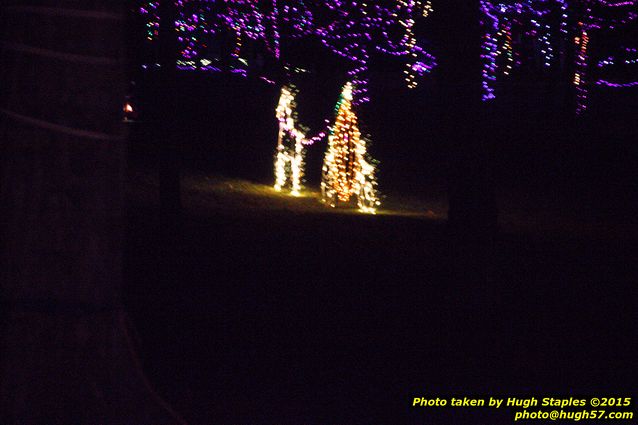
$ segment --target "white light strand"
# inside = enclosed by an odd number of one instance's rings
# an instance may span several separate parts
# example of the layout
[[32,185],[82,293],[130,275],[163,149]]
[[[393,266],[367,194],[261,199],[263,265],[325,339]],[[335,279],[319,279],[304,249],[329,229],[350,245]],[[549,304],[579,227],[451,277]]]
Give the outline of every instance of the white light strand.
[[276,116],[279,124],[278,141],[274,167],[275,167],[275,190],[280,191],[289,185],[292,196],[300,196],[301,192],[301,184],[304,173],[304,146],[305,136],[304,132],[297,128],[295,121],[295,98],[292,88],[282,87],[280,99],[276,111]]

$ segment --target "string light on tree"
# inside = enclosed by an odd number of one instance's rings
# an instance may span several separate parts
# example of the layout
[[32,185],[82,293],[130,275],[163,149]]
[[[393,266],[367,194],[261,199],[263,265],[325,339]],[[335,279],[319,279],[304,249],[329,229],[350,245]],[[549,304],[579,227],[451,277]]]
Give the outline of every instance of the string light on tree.
[[146,37],[148,41],[154,41],[159,35],[159,1],[149,1],[143,3],[140,7],[139,11],[145,21],[146,31]]
[[578,51],[576,63],[576,69],[573,81],[573,83],[576,88],[577,103],[576,110],[577,114],[580,114],[587,109],[587,103],[588,91],[585,85],[585,78],[588,62],[588,54],[589,36],[585,27],[581,22],[582,34],[574,39]]
[[579,34],[574,38],[578,49],[576,61],[576,70],[573,83],[576,88],[577,102],[577,113],[581,114],[586,110],[590,87],[593,85],[612,88],[632,88],[638,86],[638,82],[618,83],[613,83],[604,79],[586,78],[590,65],[589,45],[592,34],[602,31],[612,31],[628,24],[635,23],[638,19],[638,0],[616,1],[599,0],[595,2],[588,2],[583,14],[582,19],[578,24]]
[[367,94],[369,61],[374,50],[395,57],[402,57],[406,59],[405,79],[408,87],[413,88],[417,85],[417,76],[421,76],[431,71],[436,65],[435,58],[418,45],[414,31],[417,19],[427,17],[433,11],[429,1],[417,0],[399,0],[392,6],[383,6],[378,3],[358,0],[333,0],[323,2],[324,8],[333,13],[334,17],[328,25],[317,26],[315,33],[322,43],[335,54],[346,59],[353,64],[347,75],[353,84],[354,104],[360,104],[369,100]]
[[[248,75],[246,58],[240,57],[247,42],[252,41],[252,47],[265,48],[269,55],[286,65],[286,61],[281,48],[281,39],[316,38],[334,54],[346,59],[351,66],[346,73],[355,86],[355,103],[368,102],[367,91],[369,63],[374,51],[393,56],[402,57],[406,60],[406,82],[411,89],[417,85],[417,78],[431,71],[436,64],[434,57],[418,45],[414,30],[418,19],[427,17],[433,11],[429,0],[396,0],[380,2],[369,2],[365,0],[325,0],[307,3],[303,0],[176,0],[179,16],[175,26],[182,47],[178,67],[183,70],[228,71],[243,76]],[[156,41],[160,18],[156,12],[158,1],[143,0],[139,11],[147,21],[149,41]],[[219,44],[219,39],[225,32],[235,42],[228,54],[234,61],[229,70],[214,64],[223,61],[219,56],[211,57],[210,45]]]
[[638,64],[638,48],[634,48],[622,47],[622,52],[626,57],[623,59],[616,56],[610,56],[605,59],[599,61],[598,68],[604,68],[620,64],[629,65],[633,65]]
[[[573,40],[575,48],[575,69],[572,80],[575,89],[577,114],[583,113],[587,108],[590,87],[595,86],[618,88],[629,88],[638,86],[638,82],[611,82],[607,79],[594,79],[590,67],[590,44],[593,33],[603,31],[613,31],[638,20],[638,0],[613,1],[605,0],[523,0],[508,2],[500,2],[492,0],[481,0],[480,4],[483,15],[482,21],[485,31],[482,56],[484,63],[483,72],[483,101],[496,99],[496,85],[503,54],[508,54],[502,74],[507,75],[511,74],[513,57],[516,53],[512,41],[512,24],[521,38],[517,44],[523,44],[522,36],[528,36],[532,41],[531,45],[538,51],[543,67],[550,67],[555,61],[557,48],[552,38],[559,35],[563,41]],[[598,62],[598,68],[607,68],[617,60],[613,57],[609,57],[605,60]],[[568,56],[563,48],[560,53],[562,62]],[[629,59],[623,63],[631,64],[633,60]],[[519,65],[521,61],[515,60],[515,65]]]
[[498,53],[499,56],[505,53],[506,57],[506,65],[503,71],[504,76],[510,75],[513,68],[514,63],[514,59],[512,41],[511,26],[507,22],[497,34],[499,39],[503,40],[502,45],[502,49]]
[[361,137],[357,116],[353,109],[353,85],[349,82],[343,88],[337,107],[336,121],[328,138],[328,145],[323,164],[321,187],[322,201],[332,207],[350,203],[354,198],[359,209],[363,212],[374,213],[380,204],[375,176],[376,168],[368,156],[366,139]]
[[[410,58],[410,62],[406,63],[405,77],[408,88],[415,88],[418,84],[417,77],[431,70],[434,63],[433,57],[421,49],[417,44],[417,40],[414,32],[414,28],[416,21],[413,16],[418,12],[424,18],[428,17],[433,10],[432,5],[430,1],[411,1],[399,0],[399,7],[405,11],[406,18],[400,21],[401,26],[405,28],[403,38],[397,45],[404,46],[405,50],[403,54]],[[429,65],[419,60],[419,54],[423,55],[430,61]],[[395,45],[392,51],[401,54],[401,48],[397,49]]]
[[[638,65],[638,48],[622,47],[621,50],[621,56],[612,55],[603,60],[600,60],[596,66],[600,69],[605,69],[616,66],[629,66]],[[631,88],[638,87],[638,81],[616,82],[609,81],[601,78],[596,81],[596,85],[609,88]]]
[[[561,31],[566,29],[566,0],[525,0],[518,2],[494,2],[490,0],[481,0],[480,5],[483,16],[482,22],[485,31],[482,56],[484,62],[483,71],[483,100],[488,101],[496,98],[496,91],[495,86],[498,79],[498,69],[503,67],[502,75],[510,75],[515,65],[520,65],[520,61],[515,60],[514,44],[512,35],[514,24],[520,34],[531,36],[539,47],[539,53],[544,67],[551,67],[555,57],[555,49],[552,40],[553,27],[548,23],[542,21],[560,13],[559,26]],[[501,56],[505,56],[505,60],[500,60]]]

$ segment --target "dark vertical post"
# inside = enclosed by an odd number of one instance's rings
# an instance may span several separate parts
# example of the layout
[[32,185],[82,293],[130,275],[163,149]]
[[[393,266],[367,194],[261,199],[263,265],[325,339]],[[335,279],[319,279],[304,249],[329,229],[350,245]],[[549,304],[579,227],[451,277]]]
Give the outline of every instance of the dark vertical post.
[[158,400],[150,390],[134,357],[121,305],[123,212],[126,144],[121,115],[125,90],[124,57],[124,0],[60,1],[22,0],[5,0],[1,7],[5,19],[1,47],[2,103],[0,107],[0,279],[4,319],[0,363],[0,424],[163,424],[180,422],[158,406]]
[[481,79],[482,72],[481,45],[484,35],[481,28],[481,14],[478,1],[456,0],[447,0],[439,3],[437,13],[442,22],[449,26],[442,40],[444,44],[441,49],[439,73],[443,92],[443,113],[442,118],[448,143],[450,147],[449,206],[449,225],[454,235],[463,239],[489,237],[496,229],[496,210],[493,184],[491,178],[491,129],[494,124],[489,104],[481,101],[482,92]]
[[180,145],[174,130],[177,115],[176,106],[176,89],[177,36],[175,26],[177,12],[175,0],[161,0],[160,5],[160,44],[159,55],[160,71],[158,92],[156,108],[158,114],[153,121],[157,135],[160,148],[159,180],[160,184],[160,198],[163,229],[170,231],[178,228],[181,217],[180,158],[181,152]]
[[439,77],[441,85],[441,120],[444,136],[449,147],[449,227],[453,251],[461,269],[465,266],[477,276],[484,275],[492,242],[497,229],[497,211],[492,176],[491,147],[494,122],[490,104],[482,101],[482,43],[484,35],[481,25],[481,14],[479,1],[455,0],[444,0],[437,4],[436,14],[442,25]]

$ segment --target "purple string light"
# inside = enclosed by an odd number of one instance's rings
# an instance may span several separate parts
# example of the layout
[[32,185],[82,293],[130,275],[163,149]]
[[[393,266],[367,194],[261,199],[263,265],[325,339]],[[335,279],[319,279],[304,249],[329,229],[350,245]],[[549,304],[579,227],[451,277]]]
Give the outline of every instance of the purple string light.
[[[282,36],[293,38],[315,37],[334,54],[347,60],[351,65],[346,74],[354,87],[354,104],[369,101],[367,94],[369,63],[373,51],[406,59],[405,73],[408,87],[417,86],[417,78],[430,72],[436,65],[435,58],[418,45],[414,32],[417,19],[425,17],[433,10],[427,0],[400,0],[382,5],[362,0],[326,0],[313,2],[312,10],[304,0],[274,0],[259,2],[252,0],[176,0],[179,15],[176,24],[180,46],[179,69],[218,71],[219,67],[209,66],[212,61],[206,57],[208,48],[222,32],[230,33],[235,42],[231,55],[235,63],[230,67],[233,73],[247,75],[247,61],[242,59],[243,44],[247,40],[262,42],[270,54],[277,59],[282,58],[281,43]],[[145,1],[139,11],[147,19],[147,38],[152,41],[158,37],[159,19],[157,1]]]
[[[248,62],[241,57],[245,40],[262,42],[269,54],[283,63],[281,38],[314,38],[336,55],[345,59],[350,65],[347,75],[353,84],[354,104],[368,102],[369,63],[373,52],[402,58],[406,61],[405,78],[409,87],[416,86],[418,78],[430,72],[436,65],[435,58],[417,43],[414,30],[417,20],[427,16],[432,10],[429,2],[422,0],[406,0],[370,2],[363,0],[325,0],[312,2],[312,8],[303,0],[175,0],[179,14],[176,23],[180,45],[179,69],[220,72],[221,67],[208,58],[210,46],[223,31],[234,41],[230,73],[248,76]],[[484,33],[481,57],[484,63],[482,74],[483,101],[496,99],[496,86],[500,74],[509,75],[513,65],[521,65],[521,56],[514,48],[513,34],[533,38],[543,68],[553,66],[558,51],[563,59],[567,56],[556,38],[573,40],[576,49],[574,83],[578,114],[586,110],[590,87],[595,86],[619,88],[637,87],[635,82],[621,83],[592,78],[589,40],[599,31],[612,31],[622,26],[638,21],[638,0],[520,0],[516,1],[480,0]],[[146,20],[148,40],[156,40],[159,31],[158,1],[144,1],[139,11]],[[602,70],[621,64],[634,64],[638,62],[635,48],[625,50],[626,59],[608,55],[596,62],[597,69]],[[273,83],[272,79],[262,76],[262,80]]]
[[[484,62],[483,73],[483,101],[495,99],[498,70],[502,65],[500,58],[511,46],[508,42],[501,42],[501,38],[511,36],[511,26],[514,22],[519,28],[519,33],[534,38],[538,43],[545,68],[551,66],[555,57],[556,45],[552,39],[558,34],[567,39],[573,39],[576,47],[575,70],[573,81],[576,95],[576,111],[579,115],[587,109],[590,86],[590,39],[596,31],[611,31],[638,20],[638,0],[614,1],[602,0],[527,0],[507,3],[485,0],[481,0],[480,4],[483,15],[484,37],[482,58]],[[628,88],[637,86],[636,82],[614,83],[604,79],[595,80],[593,85],[617,88]],[[620,62],[615,56],[609,56],[597,63],[598,68],[605,68]],[[638,58],[632,57],[624,60],[624,64],[638,63]],[[624,50],[627,54],[636,52],[634,48]],[[512,52],[508,51],[507,56],[510,63]],[[566,54],[561,52],[563,58]],[[552,28],[557,24],[557,29]]]

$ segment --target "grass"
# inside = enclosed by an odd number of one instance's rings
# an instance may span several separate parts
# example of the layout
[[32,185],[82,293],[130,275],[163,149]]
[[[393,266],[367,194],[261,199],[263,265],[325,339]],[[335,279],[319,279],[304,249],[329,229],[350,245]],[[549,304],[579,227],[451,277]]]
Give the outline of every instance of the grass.
[[[158,186],[154,174],[136,170],[131,176],[125,298],[142,339],[142,352],[148,374],[163,395],[192,423],[240,424],[305,423],[491,424],[512,423],[508,413],[442,411],[436,413],[408,408],[412,397],[424,395],[515,394],[523,389],[533,396],[579,394],[615,394],[636,386],[631,372],[635,367],[635,246],[613,242],[594,244],[577,227],[564,229],[560,219],[568,221],[569,215],[543,207],[531,199],[518,203],[507,197],[502,215],[511,222],[514,234],[500,235],[493,252],[451,248],[444,231],[445,203],[441,197],[428,201],[388,193],[379,215],[360,214],[356,210],[326,208],[311,189],[298,198],[274,191],[269,185],[238,179],[191,174],[183,177],[184,226],[179,245],[163,243],[157,214]],[[582,240],[550,240],[556,234],[578,235]],[[549,239],[540,242],[515,232],[539,234]],[[552,223],[557,233],[545,233]]]
[[[368,215],[352,207],[330,208],[321,202],[318,188],[304,187],[301,196],[295,197],[285,191],[277,192],[269,185],[244,179],[193,173],[187,173],[182,178],[182,200],[186,209],[195,215],[226,214],[248,216],[256,214],[309,214],[323,216],[337,215],[358,216]],[[580,208],[559,196],[524,195],[500,190],[497,194],[499,210],[499,226],[504,233],[532,235],[540,239],[571,238],[598,240],[627,240],[638,236],[630,217],[598,217],[594,214],[588,214]],[[436,188],[420,198],[403,193],[382,193],[382,205],[375,215],[388,218],[399,217],[443,223],[447,218],[447,202],[441,188]],[[157,176],[149,171],[135,170],[131,176],[129,186],[130,198],[147,205],[159,205]]]
[[[312,187],[304,187],[300,196],[293,196],[285,190],[276,191],[272,186],[243,179],[197,174],[188,174],[182,177],[183,200],[186,208],[200,213],[223,212],[231,212],[235,214],[252,214],[256,212],[285,212],[293,214],[360,215],[367,215],[356,208],[344,207],[331,209],[321,202],[319,190]],[[425,201],[401,195],[383,197],[382,207],[377,210],[375,215],[384,216],[408,217],[426,220],[443,221],[447,217],[444,200]],[[156,176],[150,173],[138,171],[131,178],[132,184],[129,188],[133,198],[156,204],[158,187]]]

